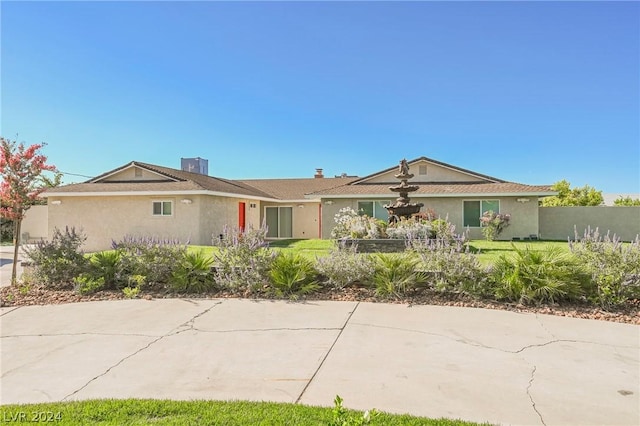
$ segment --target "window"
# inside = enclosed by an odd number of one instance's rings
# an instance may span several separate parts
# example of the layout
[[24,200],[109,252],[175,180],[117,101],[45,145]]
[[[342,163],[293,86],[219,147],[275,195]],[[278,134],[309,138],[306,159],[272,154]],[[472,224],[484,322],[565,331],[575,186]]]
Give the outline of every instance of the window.
[[267,233],[267,238],[292,238],[292,207],[265,207],[265,221],[268,228]]
[[153,204],[153,215],[156,216],[171,216],[172,214],[172,201],[154,201]]
[[388,211],[383,206],[391,203],[388,201],[358,201],[358,214],[365,215],[386,221],[388,218]]
[[480,218],[486,211],[491,211],[499,213],[499,206],[500,208],[499,200],[477,200],[473,201],[463,201],[463,226],[476,227],[480,227]]

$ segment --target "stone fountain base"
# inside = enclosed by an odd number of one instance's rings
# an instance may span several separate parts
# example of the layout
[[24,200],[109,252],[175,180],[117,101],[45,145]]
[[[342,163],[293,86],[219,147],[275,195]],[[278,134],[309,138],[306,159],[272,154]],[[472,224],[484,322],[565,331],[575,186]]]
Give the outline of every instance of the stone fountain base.
[[390,222],[394,222],[398,219],[405,218],[410,218],[414,214],[419,213],[422,206],[424,205],[421,203],[409,203],[411,204],[399,205],[385,206],[389,214]]

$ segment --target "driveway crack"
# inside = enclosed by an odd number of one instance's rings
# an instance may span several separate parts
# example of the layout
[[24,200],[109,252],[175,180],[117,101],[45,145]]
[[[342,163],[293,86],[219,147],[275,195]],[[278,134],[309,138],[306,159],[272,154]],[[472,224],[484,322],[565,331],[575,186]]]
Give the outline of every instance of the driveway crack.
[[530,392],[530,389],[534,380],[537,368],[534,364],[533,368],[528,385],[526,389],[527,394],[531,402],[532,406],[534,410],[537,414],[540,419],[541,423],[546,426],[546,424],[541,414],[538,409],[537,410],[536,404]]
[[360,304],[358,301],[353,310],[349,314],[339,331],[337,335],[332,344],[322,359],[317,368],[307,383],[302,390],[295,402],[297,405],[302,398],[304,394],[322,367],[329,355],[332,351],[347,325]]
[[[76,390],[62,398],[62,402],[83,390],[93,382],[98,379],[108,374],[112,370],[120,365],[127,360],[147,349],[157,342],[163,339],[193,328],[193,324],[195,320],[208,312],[216,306],[223,302],[218,302],[201,312],[197,314],[171,331],[163,335],[158,337],[143,347],[123,358],[100,374],[94,377],[82,386]],[[179,329],[183,327],[189,327],[184,330]]]

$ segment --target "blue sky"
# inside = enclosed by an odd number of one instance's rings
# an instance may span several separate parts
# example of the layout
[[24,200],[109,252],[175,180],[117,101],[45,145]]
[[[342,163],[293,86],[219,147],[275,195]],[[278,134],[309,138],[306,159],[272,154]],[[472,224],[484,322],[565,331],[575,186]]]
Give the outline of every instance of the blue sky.
[[[48,159],[64,172],[94,176],[134,160],[179,168],[181,157],[207,157],[211,175],[229,178],[311,177],[318,166],[329,176],[345,173],[363,176],[397,164],[400,159],[424,156],[503,179],[527,184],[549,184],[565,178],[575,186],[588,184],[606,192],[640,193],[640,3],[634,2],[4,2],[1,7],[1,135],[29,143],[46,142]],[[66,183],[84,179],[67,175]]]

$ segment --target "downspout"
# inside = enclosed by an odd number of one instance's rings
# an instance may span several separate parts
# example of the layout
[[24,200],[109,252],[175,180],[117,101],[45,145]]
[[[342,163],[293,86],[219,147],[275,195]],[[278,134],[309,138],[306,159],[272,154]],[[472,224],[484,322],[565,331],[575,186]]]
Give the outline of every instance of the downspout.
[[318,206],[318,238],[322,239],[322,202],[320,202]]

